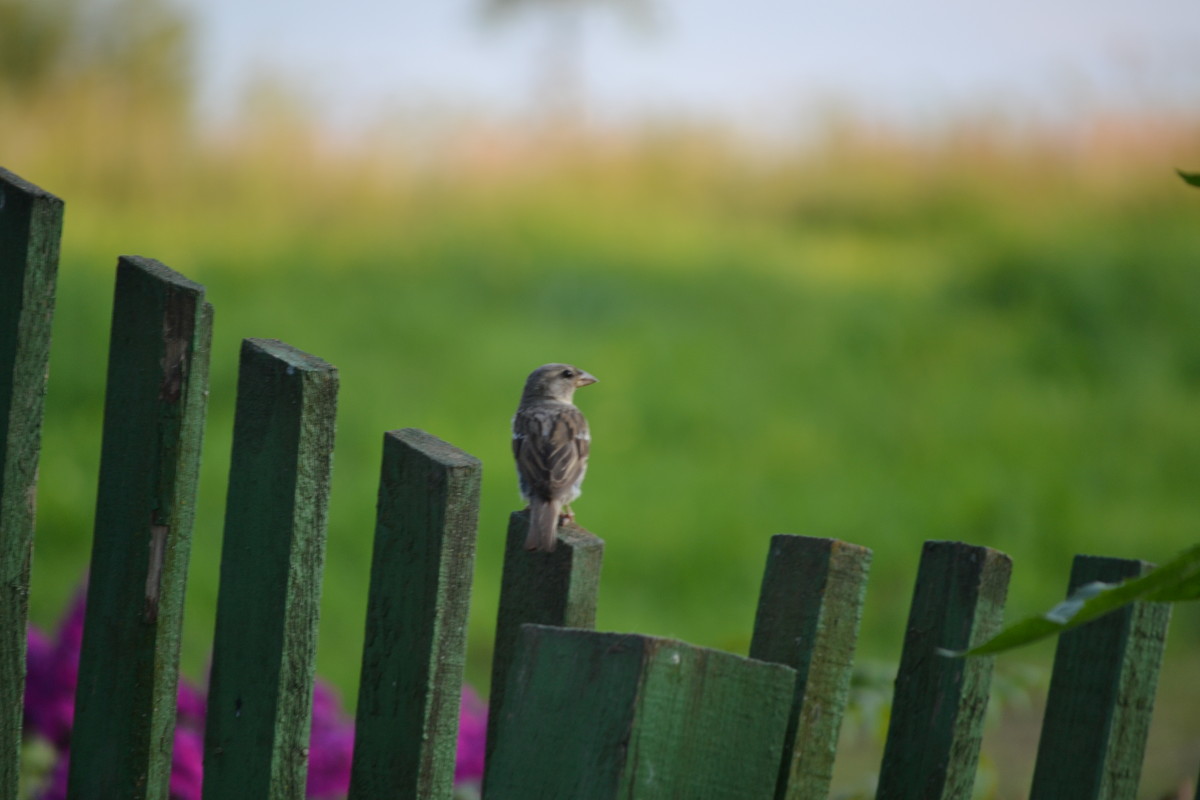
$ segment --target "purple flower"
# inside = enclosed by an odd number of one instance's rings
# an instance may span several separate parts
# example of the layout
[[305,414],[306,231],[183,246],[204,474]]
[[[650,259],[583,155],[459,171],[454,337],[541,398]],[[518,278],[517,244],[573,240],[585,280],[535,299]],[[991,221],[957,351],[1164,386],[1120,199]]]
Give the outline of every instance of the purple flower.
[[487,705],[470,687],[464,686],[462,691],[455,773],[455,783],[479,783],[483,777],[487,721]]
[[206,709],[206,697],[202,691],[181,678],[178,683],[177,698],[177,725],[191,728],[202,733],[204,729]]
[[354,736],[354,725],[342,708],[336,690],[318,680],[314,688],[313,715],[310,738],[307,797],[320,799],[341,797],[348,793]]
[[86,603],[86,593],[80,590],[73,599],[53,641],[32,626],[27,631],[27,679],[25,691],[25,722],[27,730],[48,740],[61,750],[67,746],[73,722],[75,693]]
[[204,693],[181,677],[178,685],[176,726],[173,743],[172,766],[169,788],[171,800],[200,800],[202,793],[204,734],[206,703]]
[[[25,694],[25,727],[28,734],[48,740],[60,755],[38,800],[62,800],[66,797],[70,738],[87,592],[77,592],[53,639],[31,625],[27,635],[27,678]],[[312,800],[333,800],[347,795],[353,752],[354,722],[343,708],[336,690],[319,680],[314,687],[307,793]],[[181,678],[177,693],[177,713],[170,781],[171,800],[201,800],[206,699],[204,691]],[[463,686],[455,776],[455,784],[476,784],[482,779],[486,730],[487,705],[472,689]]]
[[200,800],[202,795],[203,755],[203,731],[184,726],[178,726],[175,731],[171,773],[169,787],[171,800]]

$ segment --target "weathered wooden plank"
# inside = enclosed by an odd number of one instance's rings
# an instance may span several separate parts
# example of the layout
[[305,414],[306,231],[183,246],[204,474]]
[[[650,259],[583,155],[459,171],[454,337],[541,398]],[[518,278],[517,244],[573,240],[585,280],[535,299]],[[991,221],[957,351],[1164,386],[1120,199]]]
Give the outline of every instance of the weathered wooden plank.
[[24,690],[29,577],[33,542],[35,496],[63,210],[63,201],[0,167],[0,800],[10,800],[17,796]]
[[928,542],[924,545],[899,668],[877,794],[878,800],[947,800],[972,796],[993,663],[991,657],[950,659],[938,653],[939,648],[964,651],[993,635],[1000,628],[1012,561],[999,551],[953,542]]
[[653,637],[527,625],[522,630],[509,681],[506,705],[484,794],[488,800],[566,798],[576,800],[686,798],[765,798],[774,792],[795,679],[792,668]]
[[450,798],[453,792],[459,709],[465,656],[466,626],[475,553],[481,471],[479,460],[423,431],[407,429],[386,433],[379,495],[349,797],[353,800],[374,800],[385,797]]
[[828,796],[837,744],[848,696],[871,555],[870,549],[836,540],[782,534],[773,536],[762,584],[749,657],[784,664],[796,670],[796,679],[775,798],[811,800]]
[[297,800],[304,799],[321,579],[323,568],[338,379],[335,367],[278,341],[249,339],[243,342],[221,565],[221,576],[205,735],[204,799],[239,797]]
[[168,795],[183,608],[207,395],[212,309],[204,300],[204,288],[151,259],[125,256],[118,263],[112,321],[97,506],[72,739],[68,796],[72,798],[164,798]]
[[569,523],[558,528],[558,545],[553,553],[529,552],[523,547],[529,524],[528,510],[511,513],[508,528],[493,654],[484,783],[488,778],[487,766],[495,740],[495,727],[501,714],[507,683],[507,676],[522,625],[527,623],[574,628],[594,628],[596,607],[604,545],[603,541],[579,526]]
[[[1136,603],[1066,632],[1059,637],[1030,796],[1031,800],[1119,800],[1136,798],[1141,769],[1172,606],[1160,603]],[[1094,581],[1114,583],[1143,574],[1153,566],[1141,561],[1077,555],[1073,565],[1068,594]]]

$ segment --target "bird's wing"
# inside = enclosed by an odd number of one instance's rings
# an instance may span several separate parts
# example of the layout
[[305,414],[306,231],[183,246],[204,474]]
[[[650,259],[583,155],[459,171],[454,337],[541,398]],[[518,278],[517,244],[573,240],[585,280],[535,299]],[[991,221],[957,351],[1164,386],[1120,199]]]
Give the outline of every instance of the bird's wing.
[[546,499],[567,497],[584,474],[590,447],[587,422],[582,413],[572,405],[563,404],[548,408],[544,406],[520,410],[514,420],[513,447],[519,473],[532,495]]

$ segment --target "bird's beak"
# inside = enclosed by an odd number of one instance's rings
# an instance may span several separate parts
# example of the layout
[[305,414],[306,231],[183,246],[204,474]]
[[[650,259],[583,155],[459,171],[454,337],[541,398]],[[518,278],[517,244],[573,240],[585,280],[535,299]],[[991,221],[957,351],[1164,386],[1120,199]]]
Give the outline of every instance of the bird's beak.
[[599,380],[585,371],[581,371],[580,375],[575,380],[576,387],[581,387],[595,383]]

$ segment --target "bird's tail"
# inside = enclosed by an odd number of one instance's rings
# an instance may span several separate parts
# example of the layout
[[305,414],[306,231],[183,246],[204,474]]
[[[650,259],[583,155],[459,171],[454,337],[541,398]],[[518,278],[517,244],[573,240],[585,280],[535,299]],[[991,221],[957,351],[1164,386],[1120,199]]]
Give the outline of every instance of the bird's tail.
[[535,500],[530,503],[530,523],[524,549],[530,551],[554,552],[556,545],[561,503],[556,501],[541,501]]

